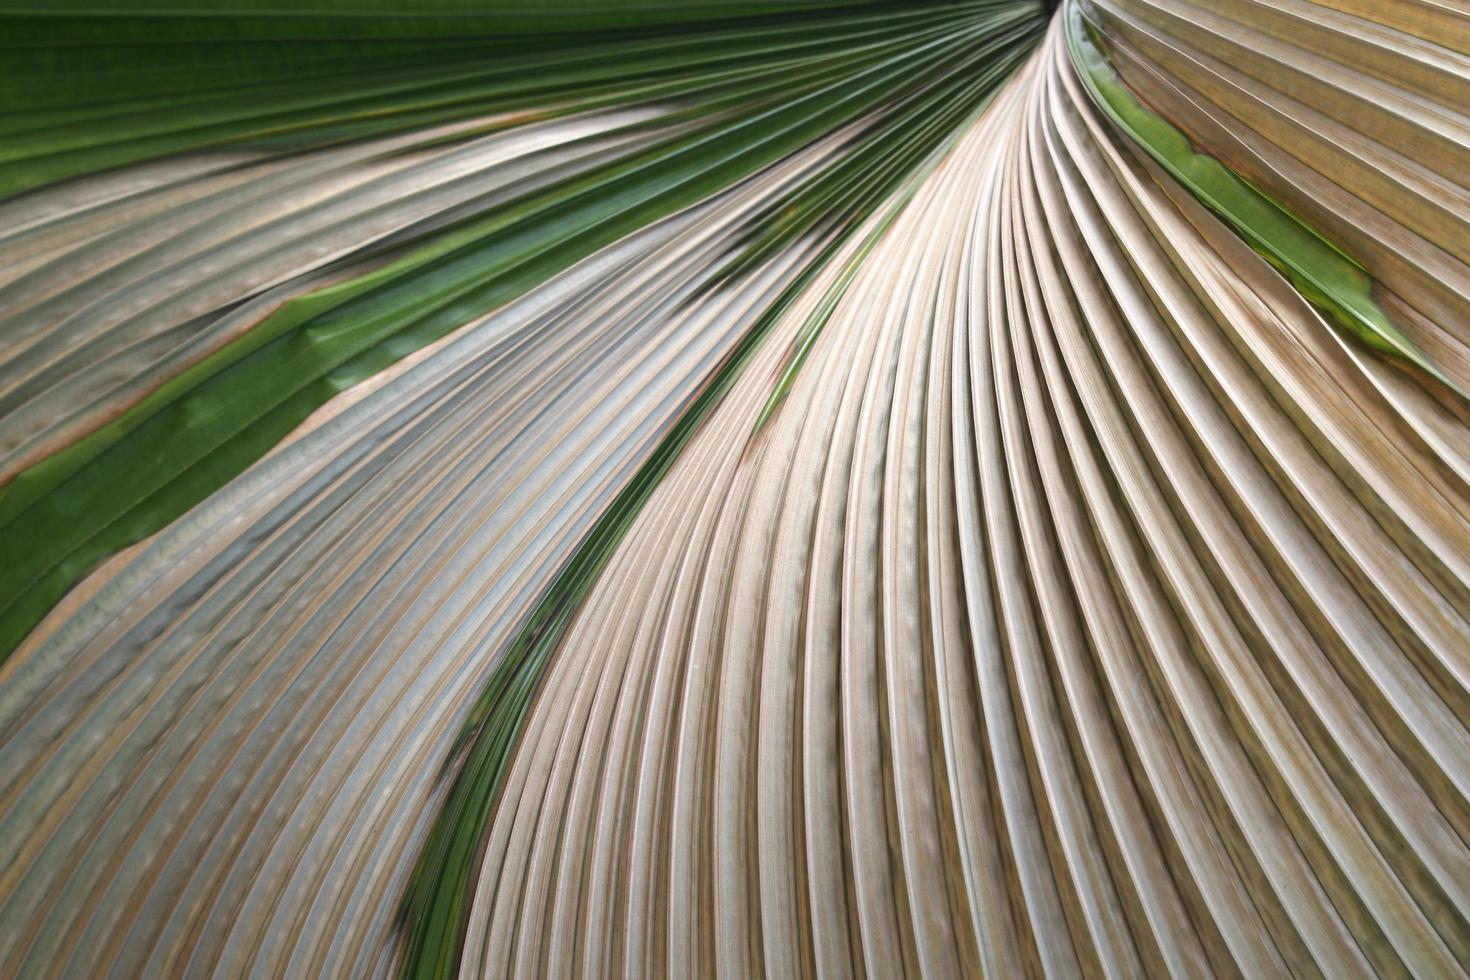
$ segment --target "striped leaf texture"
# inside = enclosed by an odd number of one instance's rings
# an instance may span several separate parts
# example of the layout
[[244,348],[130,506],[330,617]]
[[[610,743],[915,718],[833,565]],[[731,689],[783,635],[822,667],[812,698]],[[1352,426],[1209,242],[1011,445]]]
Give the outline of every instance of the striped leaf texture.
[[0,13],[0,758],[0,977],[1460,977],[1470,970],[1470,12],[1459,0],[994,0],[593,3],[588,0],[220,0],[21,0]]

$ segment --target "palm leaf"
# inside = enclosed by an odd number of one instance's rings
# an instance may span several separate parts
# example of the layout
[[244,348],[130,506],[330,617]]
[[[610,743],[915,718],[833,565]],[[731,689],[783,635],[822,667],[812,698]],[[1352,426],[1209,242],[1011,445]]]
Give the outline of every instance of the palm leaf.
[[4,13],[0,135],[0,975],[1037,975],[1456,976],[1470,970],[1470,409],[1470,224],[1470,21],[1442,4],[1169,0],[727,3],[631,5],[328,0],[294,11],[254,0],[108,10],[57,0]]

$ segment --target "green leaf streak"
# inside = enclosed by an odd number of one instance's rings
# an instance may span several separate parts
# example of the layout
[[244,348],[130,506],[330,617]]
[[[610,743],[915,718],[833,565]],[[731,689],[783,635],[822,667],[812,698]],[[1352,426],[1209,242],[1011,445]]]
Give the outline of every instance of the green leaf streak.
[[1409,361],[1463,397],[1460,391],[1416,344],[1400,331],[1373,297],[1374,282],[1362,267],[1323,236],[1214,157],[1196,151],[1184,133],[1144,105],[1122,81],[1102,47],[1102,38],[1083,14],[1079,0],[1068,0],[1064,14],[1068,47],[1073,64],[1092,99],[1118,127],[1279,272],[1335,328],[1377,351]]
[[461,325],[504,305],[608,244],[735,184],[835,129],[872,112],[890,99],[898,81],[918,76],[966,48],[964,27],[979,9],[981,25],[994,15],[994,4],[960,8],[960,39],[921,30],[897,51],[883,45],[854,63],[822,66],[815,76],[760,77],[716,96],[712,121],[455,226],[373,272],[292,300],[228,346],[164,384],[117,419],[18,475],[0,493],[0,658],[7,654],[73,584],[102,558],[155,532],[237,475],[328,399]]

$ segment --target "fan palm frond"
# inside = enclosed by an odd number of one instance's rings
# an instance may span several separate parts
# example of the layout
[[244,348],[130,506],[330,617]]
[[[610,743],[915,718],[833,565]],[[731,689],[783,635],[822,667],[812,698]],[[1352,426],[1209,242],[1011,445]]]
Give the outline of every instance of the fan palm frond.
[[0,180],[0,975],[850,975],[1455,976],[1470,970],[1470,436],[1470,18],[1429,0],[1067,0],[1055,12],[1034,1],[630,5],[327,0],[297,12],[258,0],[163,0],[133,13],[59,0],[4,15]]

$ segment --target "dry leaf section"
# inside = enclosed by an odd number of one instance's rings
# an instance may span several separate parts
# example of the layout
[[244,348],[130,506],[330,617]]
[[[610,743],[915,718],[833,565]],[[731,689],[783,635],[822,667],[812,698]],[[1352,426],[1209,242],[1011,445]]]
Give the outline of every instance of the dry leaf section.
[[1080,6],[1101,34],[1122,79],[1148,104],[1185,132],[1204,152],[1217,157],[1361,264],[1374,281],[1374,295],[1397,328],[1463,391],[1470,376],[1470,196],[1465,177],[1470,168],[1470,37],[1470,18],[1443,5],[1416,2],[1376,5],[1238,0],[1218,4],[1161,0],[1090,0]]
[[[746,372],[649,501],[572,624],[529,713],[486,838],[461,969],[472,975],[616,973],[823,975],[1460,975],[1470,961],[1466,781],[1470,614],[1464,415],[1432,379],[1386,362],[1334,330],[1259,257],[1115,133],[1084,91],[1056,34],[919,190],[845,290],[779,410],[756,428],[783,357],[773,348]],[[803,308],[784,327],[793,339],[806,319]]]

